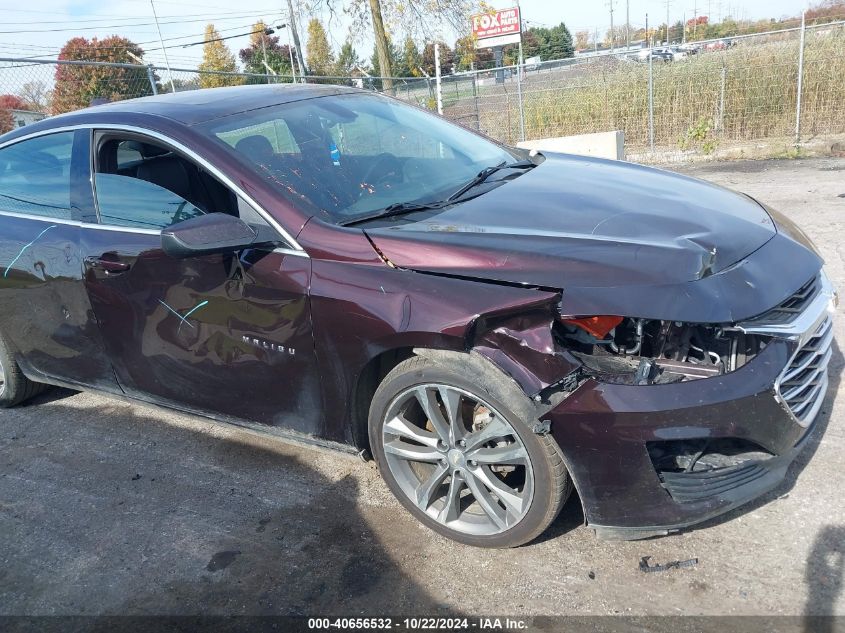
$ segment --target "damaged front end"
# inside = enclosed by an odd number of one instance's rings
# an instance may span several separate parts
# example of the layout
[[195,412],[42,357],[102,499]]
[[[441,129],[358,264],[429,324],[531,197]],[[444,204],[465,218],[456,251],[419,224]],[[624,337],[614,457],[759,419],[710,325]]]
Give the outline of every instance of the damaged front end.
[[591,316],[534,312],[487,325],[473,347],[508,373],[534,401],[539,419],[557,440],[581,497],[587,522],[605,537],[640,538],[662,534],[703,521],[747,502],[780,483],[790,463],[808,440],[810,428],[821,410],[828,382],[827,367],[833,352],[832,310],[836,296],[823,271],[765,314],[737,323],[700,323],[608,315]]
[[610,383],[634,385],[668,384],[714,377],[737,370],[755,358],[768,343],[769,337],[748,334],[725,326],[617,317],[562,318],[555,323],[554,336],[561,346],[569,351],[583,363],[585,375]]

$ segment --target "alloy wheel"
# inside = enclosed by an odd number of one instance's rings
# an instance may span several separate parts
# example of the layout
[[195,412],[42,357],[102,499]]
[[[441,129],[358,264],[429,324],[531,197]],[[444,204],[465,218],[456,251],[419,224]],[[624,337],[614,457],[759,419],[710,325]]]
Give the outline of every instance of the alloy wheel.
[[534,487],[534,475],[528,451],[511,423],[490,404],[466,391],[444,384],[426,384],[409,389],[395,398],[389,407],[382,428],[384,454],[391,474],[408,499],[437,522],[450,529],[473,535],[495,535],[512,528],[524,518],[531,504]]

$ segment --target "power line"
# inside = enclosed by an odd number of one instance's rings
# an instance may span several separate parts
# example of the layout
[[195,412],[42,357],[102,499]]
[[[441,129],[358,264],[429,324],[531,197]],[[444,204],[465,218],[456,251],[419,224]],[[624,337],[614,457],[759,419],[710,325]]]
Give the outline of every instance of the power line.
[[[60,52],[62,47],[37,45],[31,44],[20,44],[8,43],[6,47],[10,45],[22,48],[27,48],[39,50]],[[163,38],[163,42],[168,42],[198,37],[202,36],[204,33],[192,33],[192,34],[167,38]],[[97,46],[88,50],[94,50],[98,52],[102,52],[118,50],[125,50],[126,46]],[[253,24],[248,25],[243,25],[217,30],[221,33],[248,28]],[[157,43],[158,39],[140,42],[132,42],[140,46]],[[154,48],[145,49],[145,54],[161,51],[161,46]],[[180,44],[175,44],[164,48],[171,49],[184,47]],[[277,21],[268,18],[267,23]],[[244,34],[233,36],[234,37],[242,36]]]
[[[110,17],[94,18],[79,20],[64,20],[50,21],[34,20],[22,22],[5,22],[5,26],[24,26],[37,24],[41,25],[48,24],[69,24],[76,25],[88,23],[112,22],[116,20],[127,21],[135,21],[141,19],[148,19],[140,16],[132,17]],[[257,11],[244,13],[241,10],[214,15],[213,20],[220,21],[238,19],[266,14],[266,11]],[[197,18],[208,19],[211,17],[206,13],[193,13],[195,14],[175,15],[171,15],[161,16],[161,19],[176,19],[182,22],[186,18]],[[118,26],[133,26],[132,24]]]
[[[64,32],[74,32],[82,30],[107,30],[119,28],[128,28],[140,26],[156,26],[155,22],[118,25],[97,26],[33,30],[22,30],[0,31],[0,34],[34,33],[37,34],[41,33]],[[180,24],[202,22],[212,22],[207,17],[202,19],[180,20],[169,22],[159,22],[163,25]],[[244,18],[253,16],[245,14]],[[265,14],[255,14],[256,17]]]

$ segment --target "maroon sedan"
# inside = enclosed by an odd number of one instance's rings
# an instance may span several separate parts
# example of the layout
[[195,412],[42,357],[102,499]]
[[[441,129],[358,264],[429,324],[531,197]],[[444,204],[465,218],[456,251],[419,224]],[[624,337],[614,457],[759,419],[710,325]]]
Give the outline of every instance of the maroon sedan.
[[352,88],[292,85],[242,87],[166,95],[102,106],[45,120],[0,137],[0,406],[18,405],[48,384],[100,391],[199,414],[289,438],[373,456],[389,488],[421,522],[452,539],[484,547],[516,546],[540,535],[577,488],[587,524],[605,536],[636,538],[668,533],[731,509],[775,487],[810,434],[827,389],[834,293],[811,241],[786,219],[752,199],[696,180],[632,164],[511,149],[395,100]]

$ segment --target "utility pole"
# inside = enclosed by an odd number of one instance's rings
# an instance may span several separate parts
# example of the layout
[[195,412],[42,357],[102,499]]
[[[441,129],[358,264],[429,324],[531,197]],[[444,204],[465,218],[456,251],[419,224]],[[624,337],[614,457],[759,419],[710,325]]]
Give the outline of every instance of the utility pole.
[[287,29],[288,39],[288,48],[290,60],[290,64],[291,74],[292,83],[297,83],[296,71],[296,67],[294,59],[293,48],[291,41],[291,30],[288,24],[283,23],[276,26],[276,29]]
[[626,35],[626,49],[629,50],[630,48],[630,17],[629,10],[630,0],[626,0],[626,25],[625,29]]
[[264,67],[266,72],[268,73],[267,78],[267,84],[271,83],[270,76],[269,77],[270,67],[268,61],[266,49],[266,37],[267,28],[261,34],[261,38],[263,58]]
[[154,0],[150,0],[151,5],[159,37],[161,47],[164,55],[165,63],[168,73],[172,90],[175,94],[176,90],[172,72],[170,66],[166,48],[165,48],[157,16],[154,5]]
[[614,7],[614,0],[609,0],[608,4],[610,12],[610,52],[613,53],[614,51],[614,46],[615,36],[613,19]]
[[697,0],[695,0],[694,5],[693,11],[694,19],[693,33],[693,37],[694,41],[696,39],[697,29],[697,16],[698,18],[697,9]]
[[597,55],[598,51],[598,29],[596,26],[595,30],[594,41],[594,51]]
[[669,12],[670,8],[671,0],[666,0],[666,18],[665,41],[667,46],[669,43],[669,22],[670,16]]
[[298,33],[295,16],[293,8],[292,0],[287,0],[288,10],[288,21],[291,31],[301,74],[303,82],[305,81],[306,70]]

